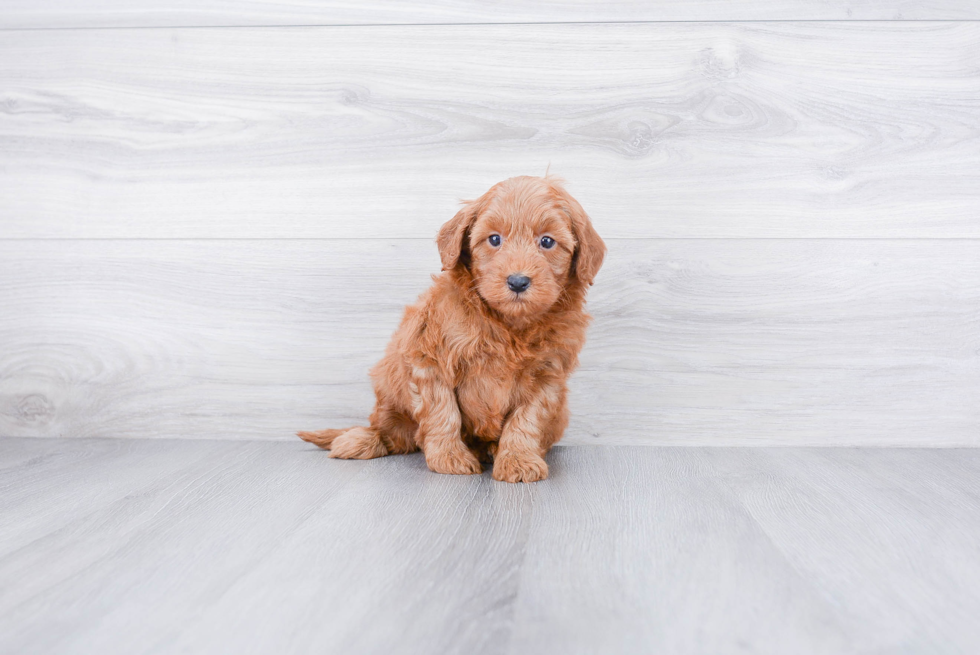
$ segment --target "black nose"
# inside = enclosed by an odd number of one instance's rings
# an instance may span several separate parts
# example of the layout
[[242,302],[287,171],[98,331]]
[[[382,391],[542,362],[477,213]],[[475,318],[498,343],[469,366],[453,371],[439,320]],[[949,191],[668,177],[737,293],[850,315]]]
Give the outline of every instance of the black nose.
[[520,293],[526,290],[531,285],[531,280],[528,276],[521,274],[513,274],[507,277],[507,284],[510,289],[516,293]]

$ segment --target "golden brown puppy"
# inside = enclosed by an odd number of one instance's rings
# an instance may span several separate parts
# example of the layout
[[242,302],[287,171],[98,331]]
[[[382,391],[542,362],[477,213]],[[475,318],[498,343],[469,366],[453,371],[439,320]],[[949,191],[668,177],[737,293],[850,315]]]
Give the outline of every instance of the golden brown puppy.
[[586,292],[602,264],[606,248],[581,206],[555,179],[523,176],[503,181],[464,207],[440,229],[437,240],[444,270],[414,306],[409,306],[381,361],[371,371],[377,402],[367,427],[297,433],[301,438],[331,451],[331,457],[365,459],[422,450],[429,468],[441,474],[480,474],[482,461],[493,464],[493,478],[509,482],[530,482],[545,479],[549,472],[543,456],[561,437],[568,422],[566,379],[576,366],[590,317],[583,310]]

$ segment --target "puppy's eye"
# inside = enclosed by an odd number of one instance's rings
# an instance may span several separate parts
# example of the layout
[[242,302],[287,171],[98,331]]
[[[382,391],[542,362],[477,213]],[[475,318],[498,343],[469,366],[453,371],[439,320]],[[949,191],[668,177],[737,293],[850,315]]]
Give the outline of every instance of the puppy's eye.
[[501,245],[502,239],[499,234],[493,234],[488,237],[488,241],[490,245],[494,247],[498,247]]
[[548,236],[545,236],[540,239],[540,246],[545,249],[551,249],[556,245],[556,241],[552,237]]

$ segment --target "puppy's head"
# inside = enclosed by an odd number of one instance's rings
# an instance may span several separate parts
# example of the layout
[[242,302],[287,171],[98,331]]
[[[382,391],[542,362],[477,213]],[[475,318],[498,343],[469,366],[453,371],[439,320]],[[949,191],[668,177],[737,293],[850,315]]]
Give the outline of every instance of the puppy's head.
[[437,239],[444,271],[460,266],[470,269],[478,294],[492,307],[506,316],[528,318],[546,311],[555,304],[565,289],[577,285],[584,287],[591,285],[603,261],[606,247],[579,203],[567,193],[557,179],[522,176],[500,182],[477,200],[467,203],[440,231]]

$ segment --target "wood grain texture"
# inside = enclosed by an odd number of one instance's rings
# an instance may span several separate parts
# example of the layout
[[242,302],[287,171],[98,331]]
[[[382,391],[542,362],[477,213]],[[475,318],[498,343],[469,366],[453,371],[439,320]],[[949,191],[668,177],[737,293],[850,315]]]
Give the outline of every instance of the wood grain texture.
[[980,499],[980,450],[876,449],[559,447],[549,455],[552,479],[532,485],[507,485],[483,476],[441,476],[428,472],[418,454],[363,462],[336,461],[304,443],[0,439],[0,523],[0,651],[14,653],[310,653],[693,653],[973,653],[979,643]]
[[[71,480],[52,492],[48,474],[32,462],[18,467],[25,501],[10,508],[5,497],[1,515],[18,547],[0,548],[0,648],[3,652],[144,653],[201,652],[281,653],[286,652],[497,652],[504,645],[533,491],[526,486],[496,484],[487,476],[474,479],[430,474],[420,458],[389,459],[364,466],[349,462],[338,467],[304,444],[155,442],[148,448],[137,440],[122,440],[118,446],[78,439],[74,445],[58,441],[65,453],[101,464],[101,478],[93,481],[68,462],[56,473]],[[83,509],[70,511],[58,504],[61,496],[74,493]],[[20,525],[42,523],[48,530],[21,538]],[[126,480],[111,497],[100,489],[118,478]],[[166,479],[156,479],[164,466],[175,470]],[[142,465],[133,465],[133,452],[142,454]],[[129,481],[143,473],[142,485]],[[0,440],[1,459],[8,440]]]
[[735,2],[728,0],[661,0],[655,3],[636,0],[616,0],[599,3],[579,0],[555,0],[528,2],[509,0],[492,2],[433,0],[403,2],[396,0],[374,0],[353,3],[330,0],[275,2],[218,0],[167,2],[156,0],[89,0],[72,2],[68,0],[6,0],[0,19],[0,28],[155,27],[197,26],[374,24],[560,22],[796,20],[895,20],[980,19],[980,7],[969,0],[832,0],[817,2],[802,0],[758,0]]
[[601,652],[742,653],[970,653],[980,645],[980,630],[974,620],[980,601],[975,585],[980,578],[980,558],[974,545],[980,533],[980,503],[976,483],[980,451],[813,449],[681,449],[563,448],[556,452],[552,480],[537,487],[534,519],[524,558],[512,646],[514,652],[596,653]]
[[475,197],[501,178],[550,171],[566,177],[605,237],[980,237],[980,22],[794,23],[776,22],[218,29],[7,31],[0,46],[0,238],[177,238],[428,237],[456,211],[458,197]]
[[[894,445],[978,445],[980,416],[980,240],[875,241],[871,240],[615,240],[588,303],[595,320],[571,387],[572,422],[567,443]],[[411,303],[440,265],[430,241],[58,241],[0,242],[0,436],[292,439],[294,430],[363,423],[373,401],[366,370],[379,358],[407,303]]]

